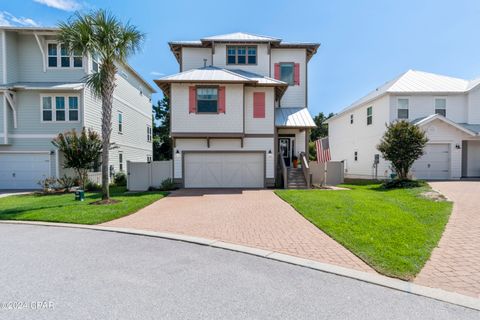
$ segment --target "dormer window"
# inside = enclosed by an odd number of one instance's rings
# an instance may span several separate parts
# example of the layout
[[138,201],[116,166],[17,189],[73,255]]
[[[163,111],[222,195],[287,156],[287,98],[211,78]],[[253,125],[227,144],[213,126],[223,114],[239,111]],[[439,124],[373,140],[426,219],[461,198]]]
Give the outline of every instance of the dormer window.
[[257,62],[257,46],[227,46],[227,64],[245,65],[256,64]]

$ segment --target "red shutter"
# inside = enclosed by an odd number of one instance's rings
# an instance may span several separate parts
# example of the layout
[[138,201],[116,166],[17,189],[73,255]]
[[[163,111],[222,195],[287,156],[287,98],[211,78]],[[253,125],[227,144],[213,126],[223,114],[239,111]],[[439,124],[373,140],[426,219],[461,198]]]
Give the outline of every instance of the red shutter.
[[196,103],[197,105],[196,96],[196,87],[194,86],[190,86],[189,89],[189,113],[195,113],[196,111]]
[[279,63],[275,63],[274,66],[274,79],[279,80],[280,80],[280,65]]
[[296,85],[300,85],[300,65],[299,63],[295,63],[294,66],[294,84]]
[[225,88],[224,86],[220,86],[218,90],[218,113],[225,113],[226,111],[225,92]]
[[253,117],[256,118],[265,118],[265,93],[263,92],[254,92],[253,95]]

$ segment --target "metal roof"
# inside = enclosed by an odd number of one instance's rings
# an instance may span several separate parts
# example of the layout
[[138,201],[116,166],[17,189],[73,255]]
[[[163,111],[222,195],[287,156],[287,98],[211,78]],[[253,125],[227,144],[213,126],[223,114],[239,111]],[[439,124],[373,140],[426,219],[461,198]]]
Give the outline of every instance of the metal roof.
[[342,114],[374,100],[386,94],[400,94],[433,93],[441,94],[456,93],[465,93],[477,86],[480,82],[480,79],[470,81],[463,79],[414,70],[410,70],[387,82],[353,103],[349,106],[327,121],[327,122],[341,115]]
[[208,67],[193,69],[172,75],[166,76],[157,80],[153,80],[157,83],[161,83],[188,82],[236,82],[240,83],[251,82],[256,82],[249,78],[228,70],[212,66],[208,66]]
[[466,129],[476,133],[478,135],[480,135],[480,124],[471,124],[463,123],[459,123],[457,124],[465,128],[467,128]]
[[203,41],[226,41],[253,42],[280,42],[281,40],[282,39],[266,36],[264,36],[246,33],[241,32],[238,32],[234,33],[220,35],[217,35],[204,38],[200,39]]
[[275,108],[275,127],[282,127],[307,128],[316,127],[315,123],[307,108],[279,108]]
[[239,69],[231,69],[230,71],[242,76],[248,78],[257,82],[260,84],[263,84],[284,85],[288,86],[289,85],[285,82],[268,77],[257,74],[243,70]]
[[54,82],[19,82],[7,84],[0,86],[0,89],[21,90],[52,90],[80,90],[84,88],[85,83],[76,83]]

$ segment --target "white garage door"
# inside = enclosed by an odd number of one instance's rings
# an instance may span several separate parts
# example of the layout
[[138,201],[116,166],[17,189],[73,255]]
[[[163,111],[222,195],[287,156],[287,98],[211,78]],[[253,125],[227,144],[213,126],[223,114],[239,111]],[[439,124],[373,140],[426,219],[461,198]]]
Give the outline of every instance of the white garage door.
[[184,175],[186,188],[260,188],[264,187],[264,155],[260,153],[186,153],[184,161]]
[[46,177],[50,176],[50,154],[4,154],[0,153],[0,189],[36,189],[40,188],[37,182]]
[[450,144],[427,144],[425,148],[425,154],[419,159],[415,162],[412,168],[412,172],[415,177],[419,179],[450,179]]

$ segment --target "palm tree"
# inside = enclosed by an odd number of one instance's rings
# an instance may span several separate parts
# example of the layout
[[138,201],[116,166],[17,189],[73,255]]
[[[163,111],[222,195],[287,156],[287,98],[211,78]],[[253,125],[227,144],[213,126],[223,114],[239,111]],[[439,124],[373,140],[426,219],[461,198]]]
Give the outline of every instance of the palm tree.
[[77,13],[66,22],[59,23],[59,41],[66,45],[71,52],[81,52],[85,55],[96,56],[100,62],[98,70],[86,76],[86,84],[102,102],[102,169],[102,200],[109,200],[108,173],[109,157],[113,95],[115,87],[115,76],[117,72],[117,65],[124,64],[129,56],[139,51],[143,42],[145,35],[134,26],[120,21],[112,14],[104,10],[98,10],[85,15]]

